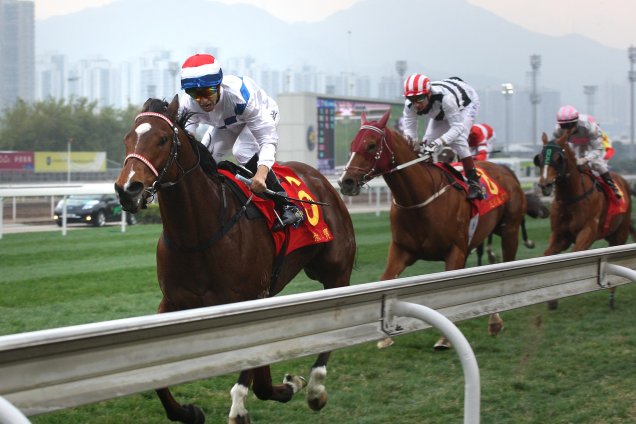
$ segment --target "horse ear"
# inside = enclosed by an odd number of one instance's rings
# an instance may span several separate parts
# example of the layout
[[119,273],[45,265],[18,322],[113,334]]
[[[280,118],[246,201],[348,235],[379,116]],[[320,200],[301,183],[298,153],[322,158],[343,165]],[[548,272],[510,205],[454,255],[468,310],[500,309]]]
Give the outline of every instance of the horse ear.
[[172,100],[170,104],[168,106],[167,112],[167,116],[173,121],[175,121],[177,116],[179,105],[179,100],[178,95],[175,95]]
[[380,128],[385,128],[389,118],[391,110],[389,108],[384,114],[378,123]]
[[545,146],[548,142],[548,137],[546,133],[544,131],[542,134],[542,141]]
[[367,113],[363,112],[361,114],[361,125],[366,125],[368,121],[367,122],[366,114]]

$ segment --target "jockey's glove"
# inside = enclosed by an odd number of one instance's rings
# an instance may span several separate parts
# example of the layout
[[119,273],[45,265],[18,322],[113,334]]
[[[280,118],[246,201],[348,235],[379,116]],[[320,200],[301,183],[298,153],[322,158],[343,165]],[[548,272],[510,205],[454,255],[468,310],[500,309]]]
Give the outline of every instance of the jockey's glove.
[[431,157],[445,145],[443,138],[439,138],[437,139],[429,142],[422,145],[420,152],[422,156],[427,156]]
[[586,165],[589,161],[590,160],[586,157],[580,157],[582,158],[577,158],[576,161],[577,166],[582,166]]

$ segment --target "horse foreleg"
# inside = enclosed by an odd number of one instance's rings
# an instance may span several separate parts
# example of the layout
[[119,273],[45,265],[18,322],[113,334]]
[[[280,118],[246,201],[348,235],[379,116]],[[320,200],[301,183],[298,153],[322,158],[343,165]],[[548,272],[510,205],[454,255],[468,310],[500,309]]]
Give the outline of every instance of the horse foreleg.
[[230,391],[232,402],[228,418],[228,424],[250,424],[251,422],[248,412],[245,406],[245,401],[249,391],[249,387],[253,378],[253,370],[241,371],[237,381]]
[[[552,231],[548,245],[543,254],[544,256],[548,256],[557,254],[569,248],[571,241],[567,238],[562,235],[557,235]],[[548,303],[548,310],[556,310],[558,307],[558,300],[549,300]]]
[[574,244],[572,251],[574,252],[587,250],[592,245],[596,238],[596,234],[597,232],[595,227],[588,226],[578,233],[576,238]]
[[156,392],[165,410],[167,418],[172,421],[190,424],[203,424],[205,421],[205,417],[201,409],[191,404],[181,405],[175,400],[168,388],[163,388],[161,389],[157,389]]
[[302,377],[294,376],[286,374],[283,381],[283,384],[274,386],[271,379],[270,366],[264,366],[254,369],[253,390],[255,395],[261,400],[272,400],[285,403],[292,399],[293,395],[300,390],[305,387],[306,383]]
[[330,352],[322,352],[318,357],[316,361],[313,365],[310,374],[309,382],[307,388],[307,401],[310,408],[315,411],[320,411],[326,404],[328,397],[326,389],[324,385],[327,373],[327,363],[330,356]]
[[[466,250],[453,245],[450,252],[447,256],[445,260],[445,270],[448,271],[464,268],[466,260]],[[442,336],[434,345],[434,350],[447,350],[452,347],[451,343],[446,337]]]
[[394,241],[390,241],[389,250],[387,258],[387,264],[384,273],[380,276],[381,280],[393,279],[398,277],[408,265],[410,265],[414,263],[416,259],[414,256],[400,247],[394,242]]

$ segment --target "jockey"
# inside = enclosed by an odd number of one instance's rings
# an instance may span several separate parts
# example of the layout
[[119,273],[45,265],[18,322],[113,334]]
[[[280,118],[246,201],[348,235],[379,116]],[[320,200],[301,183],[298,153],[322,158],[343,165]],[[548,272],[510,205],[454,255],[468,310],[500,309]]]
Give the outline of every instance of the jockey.
[[404,134],[408,139],[417,140],[418,119],[421,114],[430,118],[420,149],[421,157],[432,157],[434,153],[449,145],[461,160],[469,186],[468,199],[484,199],[478,176],[468,144],[468,136],[479,108],[479,99],[475,90],[460,79],[456,77],[434,82],[430,81],[428,77],[420,74],[413,74],[406,79],[404,86],[405,105],[403,113],[404,121]]
[[596,171],[613,190],[617,198],[621,199],[621,195],[609,172],[607,164],[603,157],[604,153],[604,149],[602,143],[602,131],[592,116],[581,114],[571,105],[561,106],[557,113],[557,125],[554,131],[554,138],[560,138],[566,130],[571,130],[568,140],[575,154],[577,165],[580,166],[588,164],[592,170]]
[[[279,121],[279,110],[276,102],[250,78],[223,74],[220,63],[214,56],[207,54],[194,54],[183,63],[181,71],[181,87],[186,93],[180,97],[180,109],[194,113],[186,126],[187,131],[194,135],[199,124],[210,125],[201,141],[218,163],[231,153],[242,166],[258,155],[257,170],[252,179],[251,190],[255,193],[261,193],[267,188],[275,192],[285,192],[271,169],[274,163],[278,142],[277,125]],[[273,196],[279,219],[277,227],[292,225],[296,228],[304,221],[304,215],[300,208],[292,203],[285,197]]]
[[493,149],[493,144],[496,139],[496,135],[492,127],[487,124],[483,123],[473,125],[468,138],[468,142],[472,155],[475,160],[482,161],[488,160],[489,156]]

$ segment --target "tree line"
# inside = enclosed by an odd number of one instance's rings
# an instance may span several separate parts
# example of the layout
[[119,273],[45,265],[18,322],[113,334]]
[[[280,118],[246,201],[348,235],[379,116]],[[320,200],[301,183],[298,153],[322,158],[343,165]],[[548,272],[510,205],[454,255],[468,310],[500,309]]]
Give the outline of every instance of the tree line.
[[123,138],[131,128],[135,116],[141,110],[139,106],[130,105],[124,110],[108,107],[98,107],[98,103],[85,98],[59,99],[48,98],[48,99],[31,103],[20,99],[11,107],[5,108],[0,116],[0,150],[39,151],[66,151],[70,139],[72,151],[105,151],[108,159],[121,164],[124,156]]

